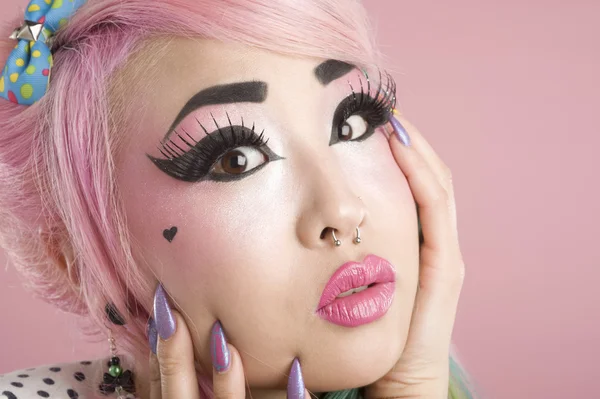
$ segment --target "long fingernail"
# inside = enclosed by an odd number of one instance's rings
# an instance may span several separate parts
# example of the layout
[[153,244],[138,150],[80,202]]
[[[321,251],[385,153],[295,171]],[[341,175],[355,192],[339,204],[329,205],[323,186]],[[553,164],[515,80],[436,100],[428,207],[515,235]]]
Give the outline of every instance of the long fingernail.
[[301,369],[300,364],[298,358],[295,358],[292,364],[290,374],[288,378],[287,395],[287,399],[304,399],[304,395],[305,387],[304,383]]
[[159,336],[164,340],[166,340],[174,334],[176,329],[176,323],[169,304],[162,284],[159,284],[156,290],[154,298],[154,318]]
[[156,327],[156,322],[155,324],[154,318],[150,317],[147,324],[147,334],[149,345],[153,353],[155,354],[157,353],[157,349],[158,333]]
[[228,349],[226,339],[221,325],[219,321],[216,321],[213,326],[211,330],[211,352],[212,362],[215,369],[219,373],[227,371],[230,365],[230,353]]
[[406,130],[397,118],[391,113],[390,112],[389,119],[389,120],[392,125],[394,132],[396,136],[404,146],[410,146],[411,144],[410,138]]

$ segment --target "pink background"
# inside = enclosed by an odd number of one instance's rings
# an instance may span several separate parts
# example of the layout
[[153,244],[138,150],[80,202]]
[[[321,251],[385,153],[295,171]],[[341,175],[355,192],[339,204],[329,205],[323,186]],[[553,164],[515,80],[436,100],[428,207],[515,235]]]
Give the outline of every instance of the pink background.
[[[596,240],[600,237],[599,149],[600,74],[600,2],[596,1],[430,1],[367,1],[383,46],[396,70],[402,111],[418,126],[454,171],[463,251],[468,271],[453,337],[464,361],[489,398],[598,398],[600,319],[600,254]],[[0,295],[0,373],[33,365],[86,358],[107,353],[104,345],[84,343],[75,329],[74,318],[59,313],[22,291],[14,272],[1,272]],[[2,18],[26,4],[24,0],[2,0]]]

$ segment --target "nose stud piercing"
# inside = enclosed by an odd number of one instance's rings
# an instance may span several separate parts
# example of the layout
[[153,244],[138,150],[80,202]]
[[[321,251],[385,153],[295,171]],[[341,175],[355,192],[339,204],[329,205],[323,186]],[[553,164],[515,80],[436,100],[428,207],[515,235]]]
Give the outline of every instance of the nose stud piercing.
[[[337,239],[337,238],[335,235],[335,229],[332,229],[332,233],[333,239],[335,246],[339,246],[341,245],[341,241]],[[361,243],[360,231],[358,227],[356,227],[357,235],[357,236],[353,241],[354,243],[359,244]]]
[[332,234],[335,246],[339,246],[341,245],[341,241],[337,239],[337,237],[335,235],[335,231],[336,230],[332,229]]
[[357,236],[354,241],[356,244],[360,244],[361,242],[360,231],[358,227],[356,227],[357,235]]

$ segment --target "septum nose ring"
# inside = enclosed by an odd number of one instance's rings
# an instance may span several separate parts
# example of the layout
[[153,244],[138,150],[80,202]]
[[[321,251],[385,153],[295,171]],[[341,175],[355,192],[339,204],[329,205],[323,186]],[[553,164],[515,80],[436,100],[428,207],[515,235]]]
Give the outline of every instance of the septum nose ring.
[[335,246],[339,246],[341,245],[341,241],[336,238],[335,234],[335,230],[333,229],[332,229],[332,234]]
[[[352,241],[356,244],[360,244],[362,240],[361,240],[359,227],[356,227],[357,237]],[[341,245],[341,241],[337,239],[337,238],[335,235],[335,229],[332,229],[332,234],[335,246],[339,246]]]
[[357,235],[358,236],[354,239],[354,243],[356,244],[360,244],[362,240],[361,239],[360,235],[360,231],[358,227],[356,227]]

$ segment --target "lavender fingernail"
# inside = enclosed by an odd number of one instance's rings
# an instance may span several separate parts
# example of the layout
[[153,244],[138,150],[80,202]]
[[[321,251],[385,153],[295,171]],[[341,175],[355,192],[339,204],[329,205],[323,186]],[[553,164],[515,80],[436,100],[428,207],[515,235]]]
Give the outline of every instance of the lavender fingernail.
[[213,326],[211,330],[211,352],[212,362],[214,367],[216,371],[220,373],[228,370],[230,363],[230,353],[228,349],[226,339],[221,325],[219,321],[216,321]]
[[147,334],[149,345],[153,353],[155,354],[157,353],[157,349],[158,333],[156,328],[156,324],[153,318],[151,317],[150,317],[147,324]]
[[394,115],[390,113],[389,118],[389,120],[392,125],[397,138],[398,138],[403,145],[407,147],[411,145],[411,142],[408,134],[406,130],[400,122]]
[[160,337],[164,340],[166,340],[174,334],[176,329],[176,323],[169,304],[162,284],[159,284],[156,290],[154,298],[154,319],[156,323],[156,328]]
[[301,369],[300,364],[298,358],[295,358],[292,364],[290,374],[288,378],[287,395],[287,399],[304,399],[304,395],[305,387],[304,383]]

